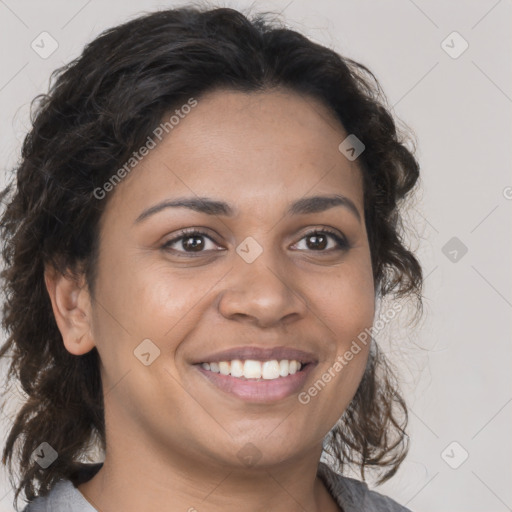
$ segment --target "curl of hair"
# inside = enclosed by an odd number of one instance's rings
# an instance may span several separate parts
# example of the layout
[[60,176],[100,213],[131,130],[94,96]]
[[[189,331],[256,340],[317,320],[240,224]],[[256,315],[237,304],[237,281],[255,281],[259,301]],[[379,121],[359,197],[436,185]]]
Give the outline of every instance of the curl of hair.
[[[367,147],[357,160],[363,174],[365,221],[369,239],[376,294],[415,297],[421,304],[422,268],[401,240],[399,205],[419,178],[419,166],[412,153],[404,145],[390,113],[386,109],[379,84],[367,67],[313,42],[262,14],[249,19],[244,14],[228,8],[209,9],[189,7],[147,14],[106,31],[86,46],[79,57],[52,74],[48,93],[33,100],[32,127],[23,143],[21,160],[15,170],[16,179],[0,195],[6,206],[0,220],[4,269],[1,274],[5,294],[2,323],[7,335],[0,357],[11,357],[6,381],[19,383],[25,399],[16,416],[3,449],[3,460],[13,477],[13,457],[21,468],[14,501],[23,490],[28,500],[47,493],[59,478],[75,479],[82,460],[97,443],[105,450],[105,427],[98,351],[94,349],[82,356],[71,355],[64,347],[44,281],[44,271],[47,264],[66,275],[78,276],[83,272],[93,298],[101,216],[109,197],[99,201],[93,194],[131,157],[168,113],[185,102],[218,88],[260,93],[280,87],[320,101],[332,112],[349,134],[355,134]],[[364,468],[374,466],[386,471],[383,480],[394,473],[406,454],[405,438],[406,408],[380,354],[372,356],[355,397],[332,436],[331,446],[340,464],[357,461],[364,479]],[[33,463],[30,455],[44,440],[58,452],[58,458],[46,470]]]

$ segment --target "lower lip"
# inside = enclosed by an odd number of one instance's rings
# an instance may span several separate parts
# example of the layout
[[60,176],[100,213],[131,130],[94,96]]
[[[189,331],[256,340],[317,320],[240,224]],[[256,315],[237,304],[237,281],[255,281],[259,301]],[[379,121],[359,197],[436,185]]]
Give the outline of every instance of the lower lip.
[[206,370],[199,365],[194,365],[209,381],[219,389],[227,393],[249,402],[262,403],[277,401],[299,392],[316,363],[308,363],[302,370],[288,376],[270,380],[246,380]]

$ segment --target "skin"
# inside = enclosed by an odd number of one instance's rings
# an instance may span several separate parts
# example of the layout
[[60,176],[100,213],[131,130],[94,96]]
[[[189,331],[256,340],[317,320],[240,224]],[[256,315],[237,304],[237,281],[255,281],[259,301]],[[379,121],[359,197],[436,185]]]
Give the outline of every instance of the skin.
[[[198,99],[198,104],[111,193],[100,226],[101,237],[95,295],[91,296],[83,277],[73,280],[47,268],[45,277],[54,312],[67,351],[80,356],[97,346],[100,356],[105,405],[107,451],[103,468],[79,489],[94,507],[104,512],[151,510],[215,511],[241,510],[333,511],[339,509],[316,473],[323,439],[342,414],[355,393],[369,356],[366,346],[305,406],[298,401],[296,394],[273,403],[249,403],[216,389],[191,363],[202,356],[237,346],[273,347],[283,345],[313,352],[319,360],[302,391],[306,390],[332,366],[337,356],[345,353],[361,331],[372,326],[376,301],[368,241],[364,220],[362,176],[356,161],[350,163],[337,148],[348,133],[321,102],[282,89],[257,94],[217,90]],[[167,208],[136,224],[140,212],[164,200],[185,196],[211,198],[227,202],[238,212],[232,217],[196,212],[186,208]],[[355,204],[361,220],[347,208],[339,205],[321,212],[286,216],[285,211],[292,202],[308,196],[342,194]],[[192,252],[179,240],[165,250],[162,246],[191,226],[205,232],[203,253]],[[350,248],[341,248],[329,234],[325,246],[304,235],[313,228],[330,228],[348,239]],[[264,249],[256,260],[248,264],[234,250],[249,235]],[[160,349],[160,355],[147,367],[132,352],[147,337]],[[261,459],[250,468],[236,455],[248,442],[256,446]]]

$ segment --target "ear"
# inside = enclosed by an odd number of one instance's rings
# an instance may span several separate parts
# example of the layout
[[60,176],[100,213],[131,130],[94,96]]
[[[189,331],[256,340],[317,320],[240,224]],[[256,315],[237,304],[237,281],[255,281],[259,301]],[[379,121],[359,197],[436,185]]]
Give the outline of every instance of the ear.
[[95,344],[92,334],[92,315],[91,300],[83,273],[76,277],[73,273],[65,276],[50,265],[46,265],[44,275],[47,290],[51,300],[53,312],[66,349],[73,355],[82,355],[93,349]]

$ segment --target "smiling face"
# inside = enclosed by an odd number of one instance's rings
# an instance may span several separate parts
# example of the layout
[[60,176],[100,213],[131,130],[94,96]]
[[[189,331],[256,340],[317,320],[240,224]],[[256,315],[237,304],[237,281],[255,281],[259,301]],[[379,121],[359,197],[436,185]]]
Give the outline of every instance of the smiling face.
[[[355,394],[364,370],[368,351],[366,346],[340,371],[332,372],[337,357],[345,353],[360,332],[372,325],[374,313],[374,287],[368,241],[364,221],[362,177],[356,163],[348,161],[337,148],[348,134],[321,103],[285,90],[255,94],[219,90],[202,97],[189,115],[116,187],[103,214],[95,295],[91,303],[91,339],[101,355],[108,446],[134,444],[156,457],[183,458],[188,464],[241,466],[244,452],[257,450],[260,464],[271,465],[316,450]],[[302,361],[302,370],[293,375],[258,381],[212,373],[217,367],[199,364],[242,359],[222,368],[243,371],[243,359],[279,362],[264,365],[267,378],[287,365],[282,360]],[[330,370],[334,377],[305,405],[297,397]],[[67,348],[77,353],[91,349],[84,342],[80,349],[65,341]],[[246,370],[256,376],[260,363],[248,363]]]

